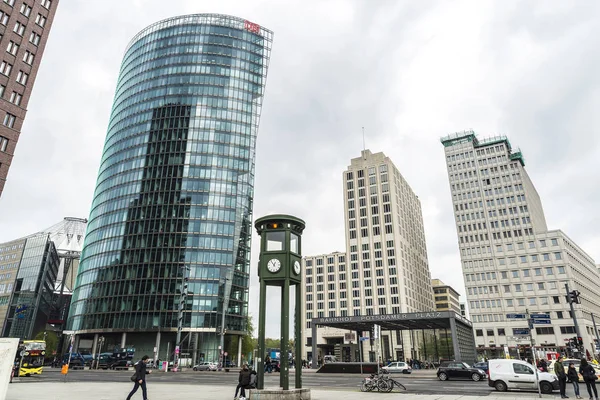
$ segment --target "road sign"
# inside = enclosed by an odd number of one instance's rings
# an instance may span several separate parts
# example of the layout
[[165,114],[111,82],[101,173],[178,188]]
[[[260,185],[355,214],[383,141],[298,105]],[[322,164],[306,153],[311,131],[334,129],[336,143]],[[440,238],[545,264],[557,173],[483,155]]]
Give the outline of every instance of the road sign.
[[532,322],[534,324],[551,324],[551,320],[549,319],[533,319]]
[[506,314],[506,318],[509,319],[525,319],[526,317],[526,315],[524,314],[516,314],[512,313],[514,314]]
[[360,341],[365,341],[371,339],[368,337],[362,337],[361,336]]
[[530,314],[530,318],[533,319],[550,319],[550,315],[548,314]]
[[180,347],[178,346],[176,346],[175,349],[175,354],[179,354]]
[[525,328],[523,329],[513,329],[513,334],[516,335],[529,335],[530,331],[530,330]]

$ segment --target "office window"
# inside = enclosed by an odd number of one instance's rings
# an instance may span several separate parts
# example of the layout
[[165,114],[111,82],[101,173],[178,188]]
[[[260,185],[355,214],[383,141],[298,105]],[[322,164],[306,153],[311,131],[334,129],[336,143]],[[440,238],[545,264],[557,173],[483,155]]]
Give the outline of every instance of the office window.
[[487,329],[486,332],[487,336],[494,336],[494,330],[492,329]]
[[[565,267],[563,266],[558,266],[557,268],[558,274],[565,274],[566,272]],[[559,252],[558,254],[560,254]]]
[[553,299],[553,303],[556,304],[560,304],[560,300],[559,296],[554,296],[552,297]]
[[553,269],[552,267],[546,267],[546,274],[548,275],[552,275],[554,274]]
[[4,92],[6,88],[4,85],[0,85],[0,98],[3,97]]
[[0,73],[4,75],[9,76],[12,69],[12,65],[4,61],[3,60],[1,64],[0,62]]
[[25,29],[25,25],[21,24],[20,22],[16,22],[14,27],[13,30],[16,33],[21,36],[23,35]]
[[3,125],[9,127],[9,128],[13,128],[16,117],[13,115],[9,113],[8,112],[5,116],[3,123]]
[[30,35],[29,39],[30,43],[34,44],[36,46],[39,44],[41,37],[40,35],[34,32],[33,31]]
[[[16,81],[21,84],[25,86],[28,80],[28,74],[23,72],[24,71],[19,71]],[[277,231],[276,233],[278,233]]]
[[5,3],[12,7],[14,5],[15,1],[16,0],[3,0]]
[[551,245],[554,246],[558,246],[558,240],[556,239],[551,239]]
[[483,336],[483,330],[481,329],[476,329],[476,336],[481,337]]
[[7,49],[6,51],[14,56],[17,54],[19,47],[20,46],[16,43],[12,41],[11,40],[8,44]]
[[51,5],[51,0],[41,0],[41,4],[44,8],[49,9],[50,9]]
[[40,14],[38,14],[36,18],[35,23],[41,27],[44,27],[47,20],[47,18]]
[[20,13],[24,15],[25,17],[29,17],[30,14],[32,9],[30,6],[24,3],[21,5],[20,12]]
[[7,148],[8,143],[8,139],[4,137],[0,136],[0,150],[1,152],[5,152]]
[[24,55],[23,56],[23,61],[28,64],[31,65],[33,64],[34,56],[34,54],[29,51],[25,51]]
[[18,106],[20,105],[22,97],[22,95],[16,92],[12,92],[11,96],[10,97],[10,102]]
[[562,254],[559,252],[555,252],[554,255],[555,256],[555,260],[562,260]]

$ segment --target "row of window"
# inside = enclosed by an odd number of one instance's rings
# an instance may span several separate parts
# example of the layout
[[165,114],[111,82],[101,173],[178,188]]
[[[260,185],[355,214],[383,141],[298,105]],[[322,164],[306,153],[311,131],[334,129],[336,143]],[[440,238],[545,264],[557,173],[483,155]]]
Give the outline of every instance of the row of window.
[[[41,5],[45,8],[49,10],[51,8],[52,0],[40,0]],[[14,6],[15,0],[3,0],[4,2],[5,3],[12,7]],[[30,13],[31,7],[25,4],[24,3],[21,7],[21,11],[25,16],[24,11],[24,7],[28,8]],[[30,14],[26,14],[27,17]]]
[[[536,334],[554,334],[554,327],[536,327]],[[576,333],[575,326],[560,326],[560,334],[572,334]],[[495,336],[495,330],[490,328],[485,330],[486,336],[491,337]],[[513,335],[520,335],[522,331],[527,328],[513,328],[512,331]],[[497,336],[505,336],[506,332],[505,328],[497,328]],[[484,329],[476,329],[476,336],[480,337],[484,336]]]
[[[0,73],[8,77],[9,77],[12,70],[13,65],[5,61],[0,62]],[[25,86],[27,82],[29,77],[29,74],[24,72],[25,71],[20,70],[17,76],[16,81],[16,82],[21,84]]]

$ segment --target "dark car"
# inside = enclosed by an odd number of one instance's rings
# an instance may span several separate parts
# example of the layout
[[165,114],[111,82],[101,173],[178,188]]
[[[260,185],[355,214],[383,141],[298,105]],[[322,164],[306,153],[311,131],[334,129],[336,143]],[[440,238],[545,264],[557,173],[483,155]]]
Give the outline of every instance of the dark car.
[[121,359],[123,360],[119,360],[111,364],[109,368],[115,370],[124,369],[128,369],[131,367],[133,367],[133,364],[131,360],[125,360]]
[[474,368],[463,362],[455,361],[443,361],[438,369],[437,374],[438,378],[443,381],[450,379],[469,379],[475,381],[479,381],[486,378],[486,373],[482,369]]
[[473,366],[473,368],[480,369],[487,373],[488,369],[489,369],[488,362],[486,361],[484,362],[475,363]]

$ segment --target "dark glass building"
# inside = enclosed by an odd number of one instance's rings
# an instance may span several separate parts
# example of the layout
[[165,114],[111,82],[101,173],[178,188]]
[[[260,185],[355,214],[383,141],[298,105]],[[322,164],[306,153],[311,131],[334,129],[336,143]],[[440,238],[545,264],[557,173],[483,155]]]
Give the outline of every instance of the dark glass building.
[[0,284],[0,293],[4,293],[8,296],[4,297],[8,306],[5,314],[0,316],[3,320],[2,336],[26,339],[32,339],[38,333],[46,330],[46,324],[51,312],[55,284],[60,263],[56,248],[48,233],[41,233],[0,246],[0,270],[13,271],[1,274],[10,281],[5,290]]
[[104,337],[104,348],[126,347],[164,359],[172,357],[177,331],[181,330],[181,356],[189,362],[218,360],[221,333],[236,339],[246,332],[255,148],[273,34],[263,27],[240,18],[213,14],[199,14],[171,18],[152,25],[138,33],[127,47],[120,72],[68,321],[68,329],[75,331],[79,349],[96,352],[99,337]]

